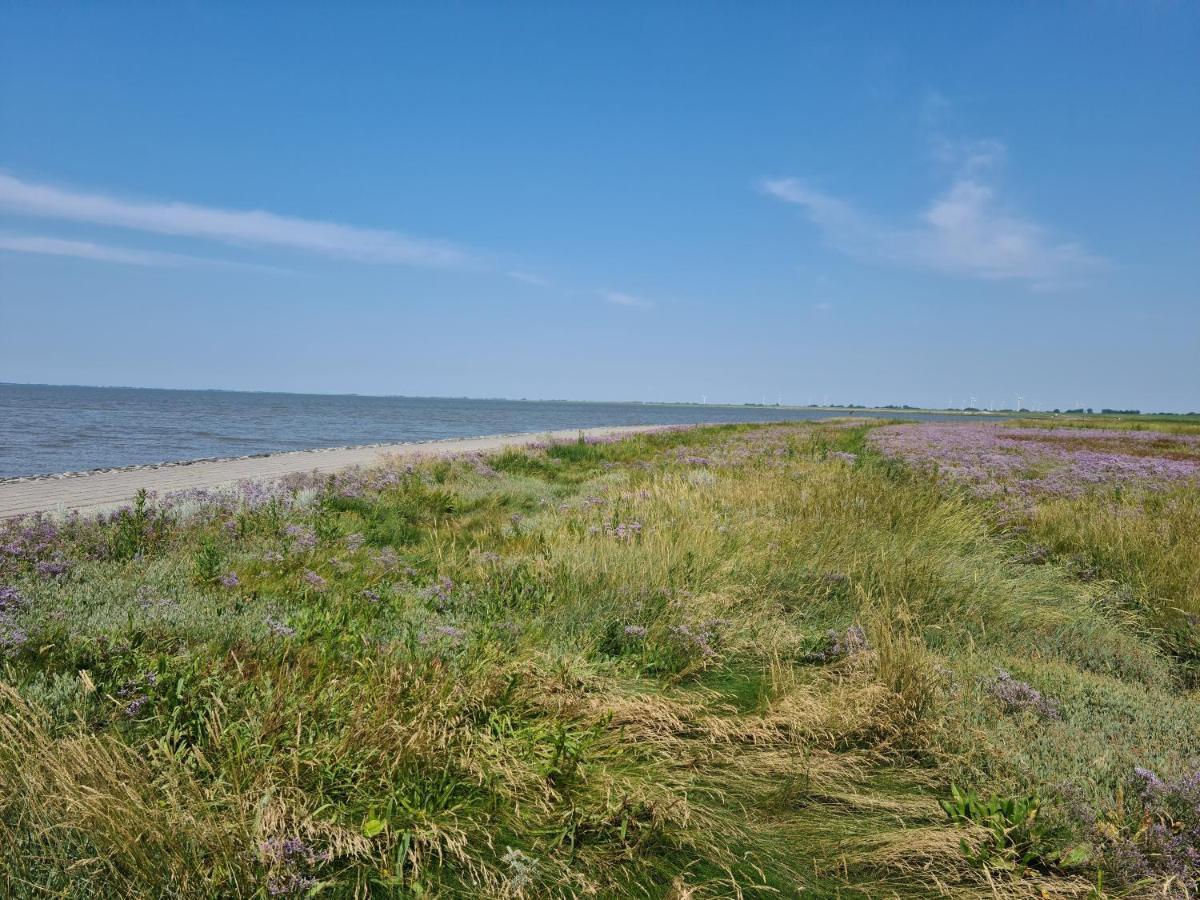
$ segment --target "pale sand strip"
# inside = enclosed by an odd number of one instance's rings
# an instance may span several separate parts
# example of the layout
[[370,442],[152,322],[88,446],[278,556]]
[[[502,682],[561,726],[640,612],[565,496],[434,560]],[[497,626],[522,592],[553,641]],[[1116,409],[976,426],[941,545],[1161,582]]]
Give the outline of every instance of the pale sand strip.
[[74,474],[0,483],[0,519],[35,512],[63,513],[74,510],[89,514],[130,502],[141,488],[161,494],[198,488],[216,488],[247,480],[264,480],[299,472],[331,473],[355,465],[365,466],[381,462],[384,456],[415,457],[491,451],[541,440],[569,440],[581,435],[603,437],[657,430],[664,426],[619,426],[372,446],[287,452],[248,458],[200,461],[191,463]]

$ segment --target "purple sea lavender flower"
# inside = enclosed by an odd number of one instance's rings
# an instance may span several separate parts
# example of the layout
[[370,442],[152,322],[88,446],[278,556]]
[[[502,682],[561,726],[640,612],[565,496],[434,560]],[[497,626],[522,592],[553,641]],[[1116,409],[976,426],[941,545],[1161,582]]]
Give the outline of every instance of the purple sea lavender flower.
[[385,547],[373,555],[373,559],[376,564],[382,568],[387,569],[392,569],[399,565],[399,557],[396,551],[391,547]]
[[296,634],[296,630],[284,622],[277,619],[271,616],[264,618],[264,623],[272,634],[278,637],[291,637]]
[[640,535],[643,527],[641,522],[636,521],[618,523],[614,526],[606,526],[606,532],[618,540],[631,540]]
[[17,589],[13,587],[0,585],[0,615],[13,612],[24,607],[27,602]]
[[70,564],[67,560],[60,558],[39,561],[36,565],[36,571],[39,576],[45,578],[52,578],[61,576],[69,572]]
[[450,625],[440,625],[433,629],[434,632],[448,638],[454,643],[458,643],[465,639],[467,632],[461,628]]
[[365,599],[372,603],[379,603],[381,599],[380,595],[377,591],[369,589],[365,589],[360,593]]
[[824,643],[821,649],[809,654],[807,658],[815,662],[828,662],[854,656],[870,648],[864,629],[860,625],[854,624],[842,632],[832,629],[828,630],[825,636]]
[[311,570],[306,570],[302,576],[305,582],[318,591],[323,590],[327,585],[327,580],[319,574]]
[[647,627],[640,625],[631,625],[633,624],[624,626],[624,634],[627,636],[637,638],[644,638],[647,633]]
[[1009,711],[1031,710],[1044,718],[1052,720],[1061,720],[1061,714],[1056,704],[1026,682],[1015,679],[1004,669],[997,668],[997,676],[987,686],[989,692]]
[[293,872],[282,875],[274,876],[268,879],[267,886],[268,894],[275,897],[294,896],[304,894],[317,884],[317,880],[312,877]]
[[715,636],[713,632],[700,625],[694,628],[684,624],[680,624],[669,629],[669,633],[682,644],[697,652],[704,658],[716,657],[717,653],[711,642]]
[[12,623],[0,618],[0,656],[9,656],[17,653],[28,641],[28,635],[23,629]]
[[354,533],[347,536],[344,540],[345,545],[350,552],[357,552],[363,546],[365,539],[363,535],[359,533]]
[[129,702],[125,707],[124,711],[126,716],[132,718],[137,716],[148,701],[148,697],[144,695],[140,695]]
[[443,608],[451,602],[455,587],[453,580],[443,575],[433,584],[429,585],[421,591],[423,597],[434,602],[438,608]]
[[296,550],[309,550],[316,546],[317,542],[317,537],[314,531],[299,525],[288,525],[285,529],[285,536],[290,540],[292,548]]
[[232,571],[220,577],[220,582],[223,587],[231,589],[240,586],[240,580],[236,572]]
[[1165,786],[1163,781],[1152,771],[1146,768],[1137,765],[1134,769],[1134,774],[1139,786],[1139,793],[1145,796],[1160,792]]

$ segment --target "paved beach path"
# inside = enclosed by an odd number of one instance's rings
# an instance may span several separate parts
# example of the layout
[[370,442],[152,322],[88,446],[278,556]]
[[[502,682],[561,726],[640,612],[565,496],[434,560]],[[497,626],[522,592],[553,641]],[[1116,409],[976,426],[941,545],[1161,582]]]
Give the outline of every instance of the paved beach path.
[[97,512],[129,502],[141,488],[161,494],[197,488],[214,488],[248,480],[269,479],[297,472],[331,472],[357,465],[368,466],[388,457],[419,457],[491,451],[541,440],[569,440],[578,436],[609,437],[660,429],[664,426],[619,426],[394,444],[287,452],[243,458],[195,461],[0,481],[0,519],[36,512]]

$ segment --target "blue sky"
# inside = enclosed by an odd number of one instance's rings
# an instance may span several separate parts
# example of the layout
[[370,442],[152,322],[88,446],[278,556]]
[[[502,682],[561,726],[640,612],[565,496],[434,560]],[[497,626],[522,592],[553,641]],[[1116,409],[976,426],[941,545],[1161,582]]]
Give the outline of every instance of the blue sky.
[[544,398],[818,402],[1012,405],[1020,392],[1027,405],[1200,409],[1200,6],[1194,3],[798,4],[45,4],[0,2],[0,381]]

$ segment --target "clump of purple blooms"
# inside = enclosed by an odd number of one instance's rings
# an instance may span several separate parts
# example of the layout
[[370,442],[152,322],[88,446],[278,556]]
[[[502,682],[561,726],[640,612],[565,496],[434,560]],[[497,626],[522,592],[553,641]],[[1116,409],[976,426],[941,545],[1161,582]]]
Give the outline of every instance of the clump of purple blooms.
[[27,602],[23,595],[15,588],[10,586],[0,586],[0,617],[17,611],[24,608],[27,604]]
[[294,896],[306,892],[317,884],[317,880],[310,872],[333,858],[330,850],[318,852],[299,837],[292,837],[284,839],[271,839],[260,844],[260,853],[271,872],[267,882],[268,893],[272,896]]
[[822,663],[835,661],[855,656],[869,649],[870,645],[864,630],[859,624],[850,625],[844,632],[833,629],[827,631],[820,649],[806,655],[809,661]]
[[149,697],[144,691],[154,687],[159,682],[156,672],[148,672],[141,676],[128,680],[116,691],[116,696],[126,701],[124,708],[124,714],[129,718],[135,718],[149,701]]
[[315,590],[319,591],[324,590],[327,585],[327,581],[324,577],[312,570],[305,570],[302,577],[305,582]]
[[1148,768],[1138,766],[1133,769],[1127,788],[1120,794],[1121,806],[1097,813],[1074,785],[1063,785],[1058,788],[1070,815],[1105,862],[1104,868],[1126,884],[1153,888],[1153,895],[1180,900],[1192,900],[1200,889],[1200,768],[1166,780]]
[[713,618],[694,625],[681,624],[673,626],[668,630],[668,634],[677,646],[689,655],[696,655],[703,659],[711,659],[718,655],[713,643],[720,637],[720,629],[730,624],[728,619]]
[[60,577],[68,573],[70,568],[70,562],[61,556],[56,556],[55,558],[46,560],[39,561],[36,565],[35,570],[40,577],[47,578],[55,578]]
[[1010,712],[1028,710],[1034,712],[1043,718],[1051,720],[1061,720],[1062,716],[1056,703],[1026,682],[1015,679],[1005,669],[997,668],[997,676],[985,684],[989,694],[999,701],[1006,711]]
[[1016,428],[991,424],[927,424],[884,426],[872,431],[869,439],[886,456],[937,469],[940,477],[966,486],[980,497],[1013,494],[1021,496],[1078,496],[1097,486],[1137,483],[1152,488],[1188,481],[1200,481],[1200,436],[1131,431],[1061,428]]
[[643,528],[642,522],[634,520],[629,522],[607,523],[601,528],[594,526],[588,530],[590,534],[597,534],[602,533],[619,541],[631,541],[641,535]]
[[438,580],[421,591],[421,596],[432,603],[439,610],[444,609],[449,605],[454,595],[455,585],[454,581],[446,576],[442,576]]
[[1134,771],[1134,793],[1138,807],[1135,811],[1141,827],[1121,847],[1120,857],[1136,875],[1171,879],[1176,892],[1167,896],[1192,897],[1200,887],[1200,769],[1165,781],[1148,768],[1136,767]]
[[219,581],[223,587],[230,589],[240,586],[240,580],[236,572],[232,571],[220,577]]
[[290,549],[297,552],[303,552],[313,549],[317,543],[317,536],[313,530],[302,526],[293,524],[286,527],[284,532]]
[[272,616],[268,616],[264,619],[264,623],[268,629],[274,636],[287,638],[296,635],[296,630],[285,622]]
[[0,586],[0,657],[14,655],[28,640],[28,634],[15,621],[15,615],[27,605],[26,598],[14,588],[9,586]]
[[467,632],[463,629],[459,627],[451,625],[439,625],[430,630],[432,631],[422,636],[421,643],[427,643],[437,637],[446,638],[451,644],[457,644],[462,642],[467,636]]
[[0,523],[0,575],[30,572],[45,578],[57,577],[68,573],[70,564],[64,555],[62,547],[62,532],[57,524],[38,513],[34,516],[22,517]]
[[378,566],[386,570],[394,569],[399,565],[400,559],[396,551],[391,547],[385,547],[373,555],[373,562]]

